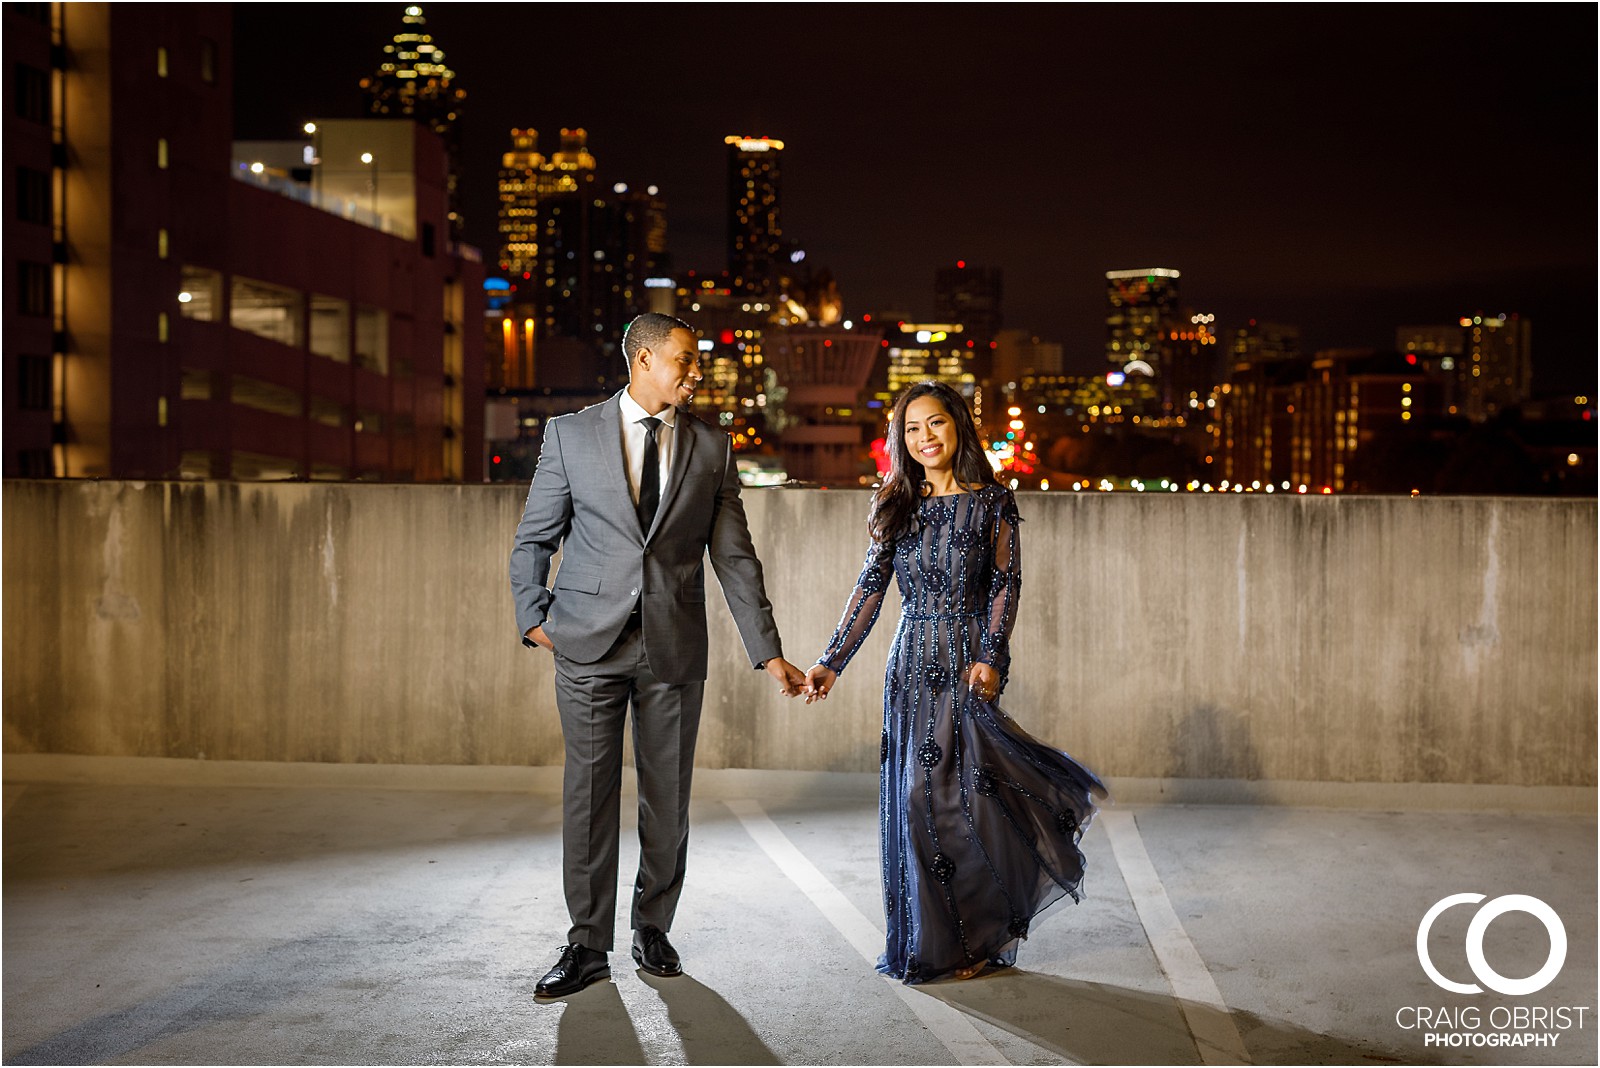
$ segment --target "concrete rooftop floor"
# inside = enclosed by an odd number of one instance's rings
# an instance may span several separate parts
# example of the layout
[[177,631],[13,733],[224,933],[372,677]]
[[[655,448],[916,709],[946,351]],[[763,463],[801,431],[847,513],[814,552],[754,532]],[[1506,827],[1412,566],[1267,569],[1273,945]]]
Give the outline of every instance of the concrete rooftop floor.
[[[875,975],[868,959],[880,938],[875,777],[699,771],[687,883],[673,936],[687,975],[662,981],[634,970],[620,929],[612,979],[559,1002],[536,1003],[533,984],[554,960],[568,923],[560,892],[558,779],[547,771],[529,788],[505,789],[505,778],[459,771],[437,781],[421,768],[412,789],[297,783],[253,786],[6,781],[3,878],[3,1060],[9,1064],[741,1064],[1376,1063],[1593,1064],[1596,1060],[1596,828],[1593,816],[1209,805],[1112,805],[1086,835],[1087,899],[1049,912],[1020,951],[1017,969],[970,981],[906,988]],[[1553,984],[1530,996],[1447,994],[1420,969],[1414,944],[1421,915],[1442,896],[1464,892],[1536,895],[1560,914],[1571,948]],[[1587,1007],[1582,1027],[1554,1028],[1555,1046],[1438,1049],[1396,1020],[1413,1007]],[[1511,912],[1489,926],[1484,955],[1506,977],[1536,972],[1550,945],[1541,922]],[[1464,945],[1471,908],[1453,908],[1433,927],[1433,960],[1447,977],[1471,978]],[[625,800],[622,881],[630,882],[637,852]]]

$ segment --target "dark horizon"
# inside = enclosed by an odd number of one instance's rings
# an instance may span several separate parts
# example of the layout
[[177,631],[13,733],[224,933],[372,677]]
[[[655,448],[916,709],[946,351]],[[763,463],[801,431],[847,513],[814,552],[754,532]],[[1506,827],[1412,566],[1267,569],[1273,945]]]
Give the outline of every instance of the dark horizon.
[[[563,126],[585,126],[603,181],[659,185],[668,204],[669,242],[678,271],[723,268],[724,135],[735,133],[784,139],[784,229],[837,278],[850,316],[890,310],[932,316],[934,269],[960,260],[1003,269],[1005,323],[1065,344],[1069,371],[1101,368],[1105,270],[1159,266],[1180,269],[1184,304],[1216,314],[1225,330],[1252,318],[1299,324],[1307,347],[1393,347],[1395,327],[1512,312],[1532,320],[1535,393],[1595,390],[1595,8],[1296,7],[1288,24],[1269,24],[1248,9],[1148,7],[928,9],[909,25],[891,8],[793,4],[739,12],[695,6],[425,4],[427,26],[468,95],[462,129],[467,241],[495,256],[495,174],[512,126],[534,126],[548,151]],[[403,4],[296,7],[295,80],[284,80],[283,8],[242,4],[235,9],[237,139],[290,139],[307,118],[362,115],[358,85],[399,27]]]

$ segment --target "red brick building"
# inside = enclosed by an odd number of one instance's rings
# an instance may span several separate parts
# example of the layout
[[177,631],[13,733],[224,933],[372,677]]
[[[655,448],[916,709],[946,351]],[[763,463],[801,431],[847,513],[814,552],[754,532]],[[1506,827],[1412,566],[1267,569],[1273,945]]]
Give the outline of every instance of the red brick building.
[[322,136],[306,134],[297,167],[240,156],[232,139],[231,11],[224,5],[119,5],[86,3],[5,5],[5,159],[4,474],[9,477],[280,478],[476,481],[483,479],[482,267],[477,252],[449,240],[445,148],[435,133],[401,120],[337,123],[340,152],[366,140],[382,148],[345,161]]

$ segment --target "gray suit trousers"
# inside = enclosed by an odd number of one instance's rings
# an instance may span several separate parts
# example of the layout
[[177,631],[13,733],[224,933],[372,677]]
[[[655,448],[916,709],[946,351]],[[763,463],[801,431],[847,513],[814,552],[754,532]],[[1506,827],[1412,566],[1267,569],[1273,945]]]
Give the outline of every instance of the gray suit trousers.
[[620,797],[624,722],[631,707],[638,790],[641,857],[633,894],[631,926],[670,930],[684,879],[687,852],[689,799],[704,681],[668,685],[656,677],[648,664],[641,630],[630,626],[600,661],[582,664],[556,656],[556,695],[565,748],[563,816],[564,890],[572,924],[568,940],[605,953],[613,949],[618,880]]

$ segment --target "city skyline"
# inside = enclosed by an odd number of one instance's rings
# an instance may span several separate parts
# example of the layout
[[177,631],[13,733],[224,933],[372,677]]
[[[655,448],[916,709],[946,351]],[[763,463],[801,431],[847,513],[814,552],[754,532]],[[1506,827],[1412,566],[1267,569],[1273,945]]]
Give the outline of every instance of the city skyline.
[[[798,35],[779,12],[706,20],[678,8],[628,9],[638,32],[617,33],[615,8],[431,5],[423,9],[463,88],[466,238],[492,250],[496,163],[513,127],[585,126],[605,180],[658,184],[668,205],[670,247],[679,270],[724,267],[724,137],[736,133],[785,140],[785,229],[838,278],[848,311],[932,312],[934,270],[962,258],[1005,270],[1007,323],[1065,343],[1069,366],[1092,370],[1104,343],[1100,298],[1105,270],[1158,265],[1183,270],[1186,300],[1229,326],[1254,317],[1301,324],[1308,346],[1389,345],[1398,325],[1514,311],[1533,321],[1537,392],[1593,383],[1594,10],[1522,7],[1510,12],[1310,8],[1287,27],[1217,8],[1070,8],[1062,12],[934,10],[909,27],[874,9],[814,7],[825,29]],[[253,90],[273,62],[265,8],[237,7],[239,137],[289,136],[307,114],[357,113],[359,82],[401,21],[398,3],[308,13],[300,74],[266,94]],[[1145,75],[1130,74],[1121,49],[1137,39]]]

